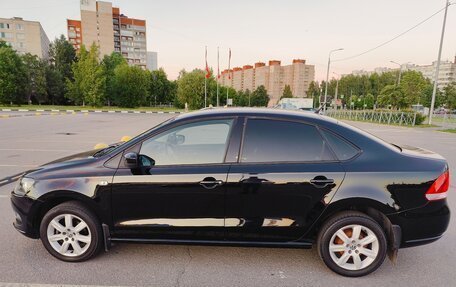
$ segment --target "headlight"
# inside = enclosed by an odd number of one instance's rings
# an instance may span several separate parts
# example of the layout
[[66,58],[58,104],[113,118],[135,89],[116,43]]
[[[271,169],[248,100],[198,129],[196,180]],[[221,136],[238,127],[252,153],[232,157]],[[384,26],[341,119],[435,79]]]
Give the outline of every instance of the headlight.
[[31,178],[22,177],[16,186],[14,190],[14,192],[16,195],[23,196],[30,192],[32,189],[35,183],[35,180]]

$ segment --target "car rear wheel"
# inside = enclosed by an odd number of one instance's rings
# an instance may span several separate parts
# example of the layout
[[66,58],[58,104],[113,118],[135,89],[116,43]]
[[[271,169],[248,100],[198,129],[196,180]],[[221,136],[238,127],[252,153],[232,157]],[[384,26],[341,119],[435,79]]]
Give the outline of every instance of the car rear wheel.
[[341,213],[330,219],[322,226],[318,238],[318,250],[321,258],[328,267],[335,272],[344,276],[357,277],[366,275],[376,270],[383,262],[385,258],[387,250],[387,243],[385,233],[379,224],[370,217],[360,212],[351,211]]
[[94,256],[100,249],[102,245],[102,233],[99,221],[93,213],[78,202],[65,202],[49,210],[43,218],[40,227],[40,234],[41,240],[46,249],[55,257],[64,261],[77,262],[86,260]]

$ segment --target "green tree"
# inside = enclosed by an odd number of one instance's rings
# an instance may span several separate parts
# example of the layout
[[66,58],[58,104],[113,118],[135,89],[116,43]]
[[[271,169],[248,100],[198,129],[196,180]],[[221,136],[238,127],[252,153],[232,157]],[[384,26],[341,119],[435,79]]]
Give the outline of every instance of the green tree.
[[150,80],[148,76],[147,72],[136,66],[120,65],[114,70],[114,87],[117,91],[115,101],[119,106],[132,108],[137,107],[145,103],[148,90],[150,84],[149,82]]
[[280,99],[287,98],[293,98],[293,96],[290,85],[285,85],[284,89],[283,94]]
[[444,88],[444,93],[445,103],[448,109],[456,109],[456,82],[452,82]]
[[26,68],[20,56],[10,47],[0,40],[0,102],[4,104],[20,104],[24,102],[26,97],[28,80]]
[[166,72],[161,68],[150,72],[150,82],[149,93],[147,97],[147,101],[148,101],[150,105],[154,104],[165,104],[174,103],[176,95],[174,90],[175,88],[171,81],[169,81]]
[[106,79],[103,68],[100,64],[98,58],[98,48],[94,43],[88,52],[82,44],[79,55],[78,56],[79,60],[73,63],[72,68],[74,80],[67,79],[67,88],[68,92],[67,95],[74,103],[79,104],[95,106],[102,106],[104,103],[104,98]]
[[204,84],[205,74],[202,70],[196,69],[191,72],[182,72],[179,77],[177,81],[178,86],[177,91],[178,102],[180,107],[183,107],[187,102],[189,109],[201,109],[204,105]]
[[369,95],[365,96],[364,102],[366,106],[365,108],[368,109],[373,109],[374,107],[375,102],[375,98],[373,94],[367,94]]
[[421,102],[427,89],[432,86],[431,82],[423,76],[420,72],[414,71],[407,71],[402,74],[400,86],[403,94],[405,98],[404,102],[408,105],[416,104]]
[[24,62],[27,74],[28,83],[26,87],[27,91],[27,102],[31,103],[34,101],[38,102],[39,105],[48,101],[48,97],[46,77],[46,69],[47,63],[36,56],[29,53],[22,56],[23,63]]
[[399,86],[395,85],[388,85],[383,88],[380,95],[379,94],[378,101],[377,101],[380,107],[384,107],[386,108],[390,106],[395,109],[407,107],[407,103],[405,100],[402,89]]
[[110,106],[114,98],[116,98],[116,90],[114,86],[114,72],[116,68],[120,65],[127,65],[127,63],[120,53],[113,52],[109,55],[105,55],[102,60],[101,64],[103,68],[106,79],[105,92],[105,99]]
[[73,76],[72,65],[77,60],[76,56],[76,52],[73,47],[72,44],[67,41],[64,35],[59,36],[61,37],[55,39],[49,46],[49,59],[50,67],[48,67],[46,75],[47,83],[48,87],[47,88],[49,97],[52,104],[67,104],[68,100],[65,96],[68,92],[65,83],[68,80],[73,81]]
[[320,92],[320,86],[318,82],[312,81],[309,85],[309,87],[307,93],[306,92],[307,97],[309,97],[313,99],[313,106],[317,108],[319,108],[320,104],[320,98],[319,100]]
[[251,98],[251,106],[262,107],[264,107],[268,105],[270,98],[264,86],[262,85],[253,91]]
[[66,90],[65,82],[64,82],[60,73],[52,64],[48,63],[45,66],[46,85],[46,89],[48,97],[48,102],[52,104],[63,104],[67,103],[64,97],[64,93]]

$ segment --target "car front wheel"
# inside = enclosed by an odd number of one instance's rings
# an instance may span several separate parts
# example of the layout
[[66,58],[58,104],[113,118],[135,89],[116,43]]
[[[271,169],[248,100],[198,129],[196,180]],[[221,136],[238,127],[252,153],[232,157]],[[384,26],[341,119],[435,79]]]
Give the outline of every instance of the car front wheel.
[[87,260],[95,255],[100,249],[102,245],[102,233],[99,221],[93,213],[82,205],[77,202],[65,202],[49,210],[43,218],[40,227],[40,234],[41,240],[46,249],[55,257],[63,261],[76,262]]
[[379,224],[370,217],[360,212],[351,211],[341,213],[330,219],[322,226],[318,238],[318,250],[321,258],[328,267],[335,272],[344,276],[357,277],[366,275],[376,270],[383,262],[385,258],[387,250],[387,243],[385,233]]

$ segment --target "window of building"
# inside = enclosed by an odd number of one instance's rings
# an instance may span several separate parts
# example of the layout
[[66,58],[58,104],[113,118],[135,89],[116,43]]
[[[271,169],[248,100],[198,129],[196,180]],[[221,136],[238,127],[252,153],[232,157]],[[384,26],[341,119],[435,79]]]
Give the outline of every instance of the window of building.
[[24,47],[25,49],[25,43],[23,42],[18,42],[17,44],[17,48],[23,49]]
[[13,34],[12,33],[4,32],[0,32],[0,38],[10,39],[13,38]]
[[23,33],[18,33],[17,32],[16,37],[18,40],[22,40],[25,39],[25,34]]
[[16,24],[15,28],[16,26],[16,30],[24,30],[24,28],[23,24]]
[[316,162],[334,160],[333,156],[324,140],[315,126],[294,122],[264,119],[249,119],[246,127],[242,153],[241,162],[259,163],[266,162]]
[[229,134],[233,120],[229,119],[224,119],[220,120],[212,120],[187,124],[177,127],[146,140],[142,145],[140,153],[146,155],[155,160],[155,165],[171,165],[194,164],[212,164],[223,163],[228,142]]
[[10,28],[10,24],[6,23],[0,23],[0,28],[3,29],[9,29]]

